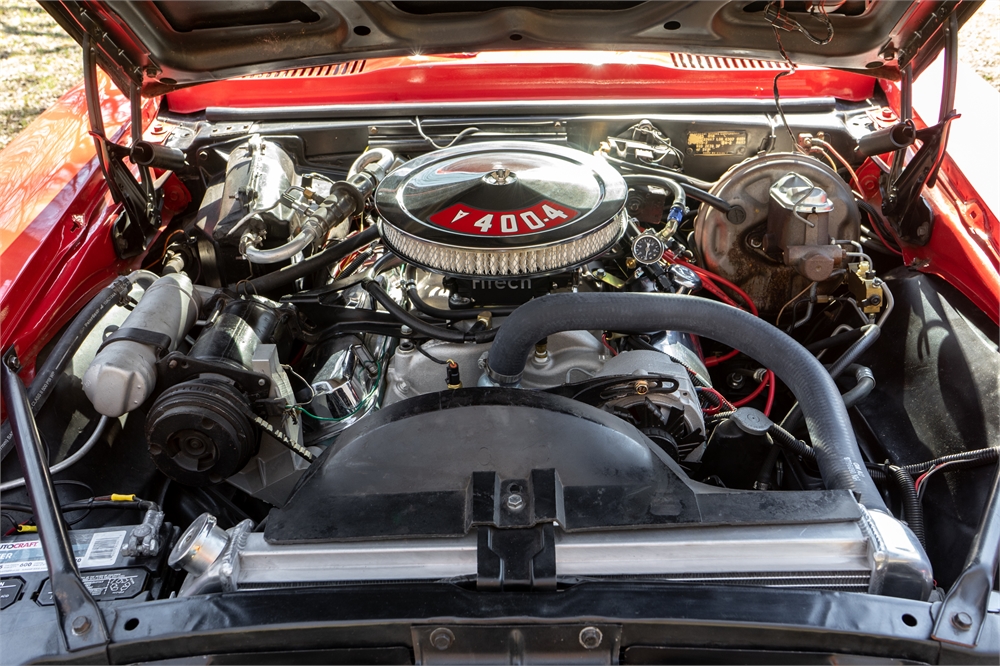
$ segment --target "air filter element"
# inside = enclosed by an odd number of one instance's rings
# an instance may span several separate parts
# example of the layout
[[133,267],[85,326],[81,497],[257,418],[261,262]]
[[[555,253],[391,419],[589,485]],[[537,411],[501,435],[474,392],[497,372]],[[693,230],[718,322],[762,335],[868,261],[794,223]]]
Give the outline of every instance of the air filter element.
[[388,175],[378,187],[375,197],[382,239],[400,258],[430,270],[457,277],[523,277],[557,273],[584,263],[607,250],[622,236],[628,219],[623,210],[628,189],[622,177],[602,159],[570,148],[523,142],[494,142],[463,145],[433,152],[408,162]]

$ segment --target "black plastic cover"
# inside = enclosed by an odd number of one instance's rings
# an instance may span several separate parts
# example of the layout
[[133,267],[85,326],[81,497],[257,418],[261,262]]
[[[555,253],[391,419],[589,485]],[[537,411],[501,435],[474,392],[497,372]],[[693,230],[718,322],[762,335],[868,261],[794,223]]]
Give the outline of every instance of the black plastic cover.
[[676,463],[633,426],[601,410],[562,396],[516,389],[470,388],[420,396],[396,403],[354,424],[304,475],[284,507],[271,512],[264,536],[271,543],[350,540],[428,536],[461,536],[478,524],[515,529],[556,522],[566,531],[662,526],[674,524],[768,524],[854,520],[861,514],[850,493],[837,491],[772,493],[727,491],[690,482]]

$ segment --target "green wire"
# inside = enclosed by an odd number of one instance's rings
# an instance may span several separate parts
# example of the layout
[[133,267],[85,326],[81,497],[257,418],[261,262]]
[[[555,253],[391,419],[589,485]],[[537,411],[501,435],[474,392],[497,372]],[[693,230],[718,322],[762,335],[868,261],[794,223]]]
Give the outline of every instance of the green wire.
[[[322,417],[314,414],[302,407],[297,405],[294,409],[318,421],[337,422],[341,422],[352,417],[360,411],[366,408],[379,389],[380,382],[376,382],[375,386],[363,397],[356,409],[347,415],[339,418],[327,417]],[[381,365],[377,359],[374,360],[377,369],[376,376],[381,378]]]
[[308,411],[300,406],[296,406],[296,410],[316,420],[321,421],[327,421],[338,422],[350,417],[351,415],[341,418],[322,417],[314,414]]

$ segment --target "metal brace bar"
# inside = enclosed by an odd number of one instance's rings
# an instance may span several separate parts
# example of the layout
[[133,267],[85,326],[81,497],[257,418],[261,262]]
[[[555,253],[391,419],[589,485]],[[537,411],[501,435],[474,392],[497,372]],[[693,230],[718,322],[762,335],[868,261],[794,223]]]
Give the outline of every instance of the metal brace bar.
[[110,639],[102,613],[80,577],[58,505],[58,500],[44,456],[43,444],[33,415],[29,405],[24,384],[14,370],[18,364],[15,354],[7,353],[0,367],[2,375],[2,395],[12,429],[14,442],[43,550],[60,626],[68,651],[105,646]]
[[1000,467],[998,467],[990,494],[985,507],[963,571],[948,593],[940,609],[932,635],[935,640],[968,647],[976,647],[986,618],[989,598],[1000,557]]

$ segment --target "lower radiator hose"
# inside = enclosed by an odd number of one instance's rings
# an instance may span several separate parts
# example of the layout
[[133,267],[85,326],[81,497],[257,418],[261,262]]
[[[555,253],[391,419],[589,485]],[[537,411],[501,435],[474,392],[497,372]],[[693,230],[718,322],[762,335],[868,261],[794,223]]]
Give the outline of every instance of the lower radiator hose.
[[693,296],[678,295],[623,293],[551,294],[531,301],[513,312],[500,328],[488,356],[485,376],[498,385],[512,386],[518,383],[536,342],[554,333],[572,330],[610,330],[624,332],[638,332],[654,330],[674,330],[711,338],[742,351],[773,371],[792,390],[802,407],[821,475],[827,488],[851,490],[859,495],[861,503],[869,509],[889,513],[874,483],[867,474],[841,394],[827,370],[799,343],[763,320],[736,308]]

